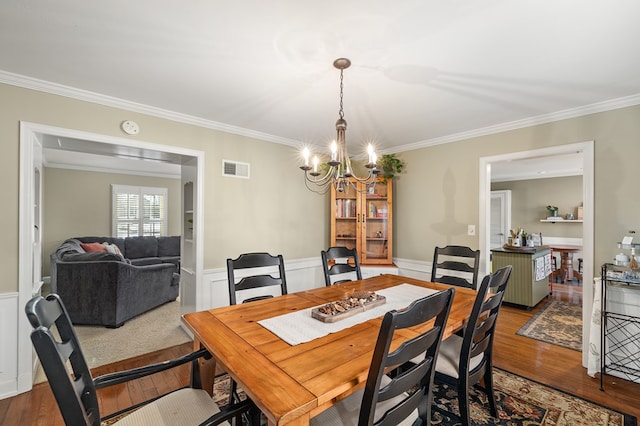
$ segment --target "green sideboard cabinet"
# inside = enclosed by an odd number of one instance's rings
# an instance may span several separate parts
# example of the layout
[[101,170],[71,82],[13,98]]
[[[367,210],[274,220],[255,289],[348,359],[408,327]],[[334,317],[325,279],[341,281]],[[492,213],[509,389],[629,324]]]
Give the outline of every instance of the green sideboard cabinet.
[[512,265],[513,270],[505,292],[504,302],[522,306],[529,308],[533,307],[549,294],[550,252],[550,248],[546,246],[538,246],[540,247],[511,249],[501,248],[491,250],[492,270],[495,271],[507,265]]

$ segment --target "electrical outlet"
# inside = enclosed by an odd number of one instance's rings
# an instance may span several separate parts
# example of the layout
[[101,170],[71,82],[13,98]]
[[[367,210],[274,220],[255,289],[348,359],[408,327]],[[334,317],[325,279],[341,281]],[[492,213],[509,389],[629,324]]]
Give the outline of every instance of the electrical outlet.
[[470,236],[475,236],[476,231],[475,229],[475,225],[468,225],[468,229],[467,234]]

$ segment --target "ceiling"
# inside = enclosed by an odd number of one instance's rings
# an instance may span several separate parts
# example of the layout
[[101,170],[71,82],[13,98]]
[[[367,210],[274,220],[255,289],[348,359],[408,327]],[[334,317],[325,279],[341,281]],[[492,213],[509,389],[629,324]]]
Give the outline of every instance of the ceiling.
[[[351,155],[359,153],[364,144],[372,141],[380,152],[397,152],[457,140],[468,137],[640,103],[640,50],[636,47],[640,36],[640,2],[633,0],[584,1],[580,0],[495,0],[409,1],[367,0],[307,2],[298,0],[190,1],[149,0],[92,2],[75,0],[3,0],[0,6],[0,81],[72,94],[102,102],[122,102],[126,107],[183,120],[195,120],[202,125],[284,144],[325,146],[334,136],[339,104],[339,72],[331,65],[337,57],[348,57],[353,64],[344,73],[344,114],[348,124],[347,137]],[[144,141],[144,126],[138,136]]]

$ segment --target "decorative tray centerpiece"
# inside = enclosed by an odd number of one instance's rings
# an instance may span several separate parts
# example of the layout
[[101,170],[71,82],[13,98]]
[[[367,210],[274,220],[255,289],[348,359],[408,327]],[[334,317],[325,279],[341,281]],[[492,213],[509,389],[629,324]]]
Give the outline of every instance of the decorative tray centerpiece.
[[367,291],[354,291],[352,294],[344,297],[339,300],[314,308],[311,312],[312,317],[326,323],[332,323],[386,303],[386,298],[373,292]]

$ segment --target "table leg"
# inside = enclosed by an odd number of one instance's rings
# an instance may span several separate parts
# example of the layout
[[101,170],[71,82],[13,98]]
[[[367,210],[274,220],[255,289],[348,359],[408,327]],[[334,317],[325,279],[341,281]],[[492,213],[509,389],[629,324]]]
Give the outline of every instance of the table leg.
[[[288,426],[307,426],[310,424],[310,420],[307,412],[307,415],[304,415],[295,419],[290,422],[286,423],[287,425]],[[277,426],[275,425],[277,424],[270,420],[269,419],[268,424],[270,426]]]
[[[198,359],[202,385],[202,389],[204,390],[212,396],[213,396],[216,365],[215,358],[211,357],[211,359],[207,360],[203,358]],[[200,350],[204,347],[197,338],[194,338],[194,351]]]
[[569,252],[562,252],[562,260],[563,278],[565,285],[568,281],[572,281],[574,277],[573,268],[573,253]]

